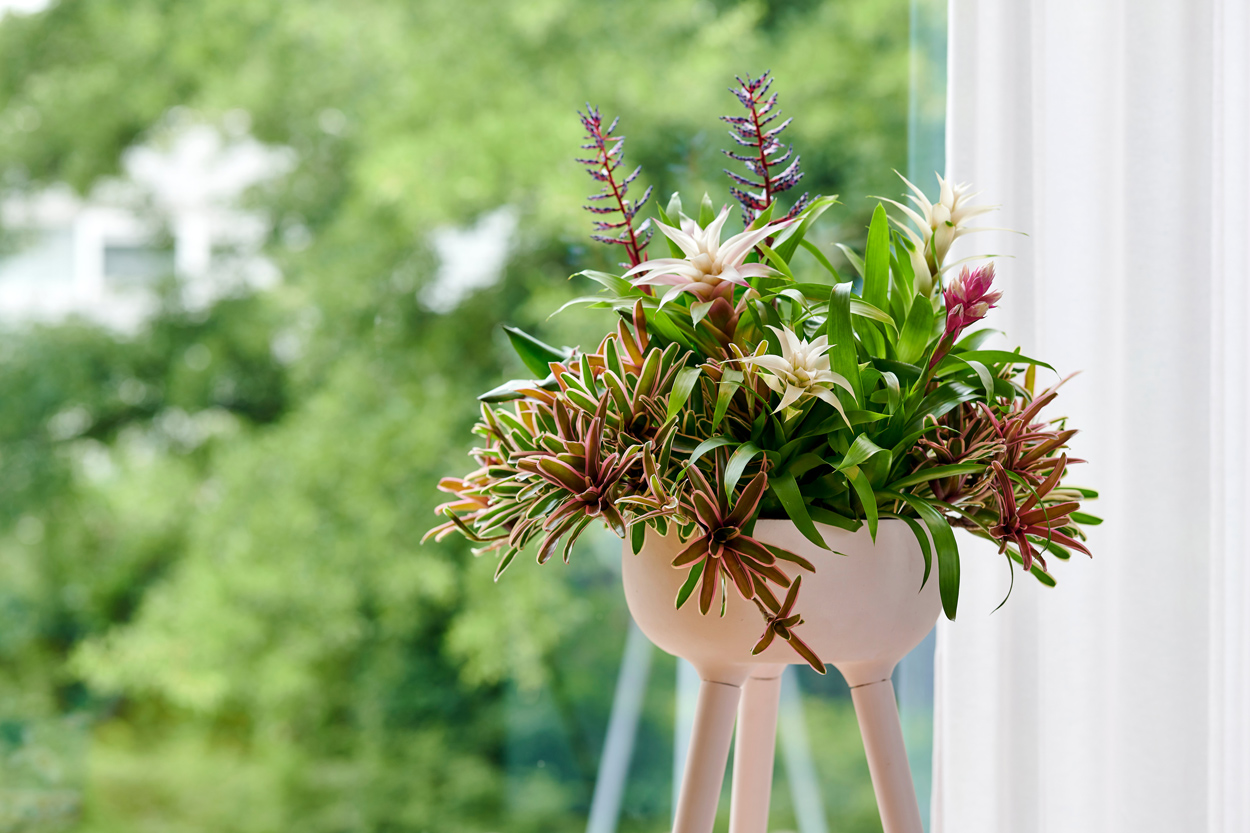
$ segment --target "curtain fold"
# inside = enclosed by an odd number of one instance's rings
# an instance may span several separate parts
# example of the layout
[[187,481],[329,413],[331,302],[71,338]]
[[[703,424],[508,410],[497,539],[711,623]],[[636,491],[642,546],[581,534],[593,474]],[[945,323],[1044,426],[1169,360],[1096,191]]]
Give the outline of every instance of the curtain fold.
[[985,232],[962,239],[955,254],[995,253],[1005,300],[990,323],[1064,374],[1084,370],[1065,385],[1049,413],[1069,416],[1083,431],[1073,446],[1090,463],[1072,468],[1072,480],[1102,492],[1091,510],[1107,519],[1090,537],[1094,558],[1051,564],[1060,586],[1050,591],[1018,573],[1010,602],[991,615],[1010,585],[1005,559],[979,540],[962,540],[964,577],[959,619],[938,628],[933,831],[940,833],[1059,831],[1250,831],[1250,596],[1248,395],[1250,186],[1250,17],[1245,0],[950,0],[947,173],[1004,207],[986,222],[1027,233]]

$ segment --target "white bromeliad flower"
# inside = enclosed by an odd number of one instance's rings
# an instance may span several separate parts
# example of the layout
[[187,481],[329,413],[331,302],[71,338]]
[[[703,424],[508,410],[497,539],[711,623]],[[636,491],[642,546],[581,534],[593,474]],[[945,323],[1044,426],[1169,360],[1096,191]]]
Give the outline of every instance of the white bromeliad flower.
[[968,184],[955,184],[938,174],[939,200],[932,204],[918,187],[900,175],[912,193],[907,195],[916,208],[889,199],[885,200],[902,210],[916,226],[916,230],[896,221],[897,225],[915,247],[911,259],[916,276],[917,288],[927,295],[932,294],[935,277],[955,264],[944,264],[947,253],[955,240],[968,233],[988,229],[968,227],[969,220],[994,209],[998,206],[977,206],[969,204],[978,195],[968,193]]
[[854,390],[846,378],[830,369],[830,359],[826,354],[831,346],[823,334],[810,341],[802,339],[789,328],[770,327],[777,334],[782,350],[781,356],[766,353],[749,356],[741,360],[743,364],[754,366],[767,372],[762,377],[769,388],[782,396],[781,401],[775,412],[779,412],[796,403],[806,396],[814,396],[830,404],[846,417],[843,407],[833,390],[835,385],[854,395]]
[[747,278],[770,276],[778,273],[762,263],[744,263],[757,244],[789,225],[791,221],[781,221],[735,235],[721,243],[720,236],[730,210],[726,205],[717,217],[704,228],[689,218],[682,217],[680,230],[657,221],[655,225],[683,251],[685,258],[662,258],[645,261],[624,274],[635,285],[667,285],[675,288],[665,295],[662,305],[684,292],[692,293],[701,301],[708,301],[718,297],[728,298],[734,285],[748,287]]

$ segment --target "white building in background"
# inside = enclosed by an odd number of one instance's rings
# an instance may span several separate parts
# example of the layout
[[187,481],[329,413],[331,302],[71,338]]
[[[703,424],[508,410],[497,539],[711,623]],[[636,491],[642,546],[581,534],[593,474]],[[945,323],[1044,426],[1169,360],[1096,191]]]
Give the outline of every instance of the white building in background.
[[123,159],[124,178],[102,184],[85,200],[62,186],[6,199],[0,206],[5,245],[0,254],[0,322],[59,320],[75,314],[122,330],[136,327],[154,308],[153,284],[163,278],[177,276],[188,304],[202,304],[240,283],[256,286],[276,281],[276,269],[259,254],[269,229],[269,218],[239,208],[240,198],[248,188],[289,171],[294,161],[292,152],[267,147],[246,136],[247,114],[233,113],[226,120],[231,137],[207,125],[177,126],[178,113],[169,120],[173,125],[157,142],[130,150]]

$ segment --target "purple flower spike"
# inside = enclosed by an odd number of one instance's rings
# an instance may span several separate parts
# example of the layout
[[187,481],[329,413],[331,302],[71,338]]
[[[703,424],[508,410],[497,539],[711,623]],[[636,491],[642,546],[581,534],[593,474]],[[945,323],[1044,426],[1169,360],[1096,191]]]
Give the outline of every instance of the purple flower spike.
[[[776,111],[777,93],[768,94],[773,80],[767,71],[757,79],[737,78],[739,87],[730,89],[749,114],[745,116],[723,116],[722,120],[731,125],[730,136],[739,146],[749,149],[741,153],[722,151],[727,156],[743,164],[752,177],[745,177],[726,169],[725,173],[741,188],[731,187],[729,192],[742,204],[744,225],[749,227],[775,200],[776,195],[792,188],[804,176],[799,166],[801,157],[794,155],[792,146],[786,146],[784,152],[779,136],[793,121],[789,118],[775,126],[768,126],[780,116]],[[808,202],[804,193],[784,219],[792,218],[801,212]]]
[[600,110],[587,104],[585,113],[578,113],[586,133],[586,141],[581,148],[592,152],[594,156],[575,160],[586,167],[588,175],[603,186],[600,192],[589,197],[592,202],[605,204],[585,205],[585,209],[595,216],[620,214],[620,220],[594,220],[595,233],[590,236],[598,242],[625,246],[630,266],[636,266],[646,260],[646,247],[652,234],[647,221],[635,227],[634,222],[638,213],[652,195],[652,188],[648,187],[641,198],[635,201],[628,197],[629,187],[642,171],[640,166],[622,180],[616,172],[622,161],[625,136],[612,136],[618,124],[619,117],[604,129]]

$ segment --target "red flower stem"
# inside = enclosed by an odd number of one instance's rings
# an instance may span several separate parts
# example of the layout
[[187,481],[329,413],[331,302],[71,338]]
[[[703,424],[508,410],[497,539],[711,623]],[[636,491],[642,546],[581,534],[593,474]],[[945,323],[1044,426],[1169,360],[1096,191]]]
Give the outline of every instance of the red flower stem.
[[[625,246],[632,268],[647,260],[645,251],[640,250],[637,240],[637,234],[633,225],[633,217],[629,212],[624,198],[616,181],[608,152],[607,143],[600,129],[596,126],[597,151],[614,198],[622,215],[626,222],[626,229],[629,235],[629,240]],[[649,287],[643,286],[644,293],[651,294]]]
[[752,119],[756,134],[757,147],[759,154],[759,161],[761,168],[760,174],[764,188],[764,195],[766,203],[760,211],[761,214],[771,206],[773,199],[769,174],[769,166],[765,150],[766,144],[760,122],[756,99],[753,94],[750,110]]

